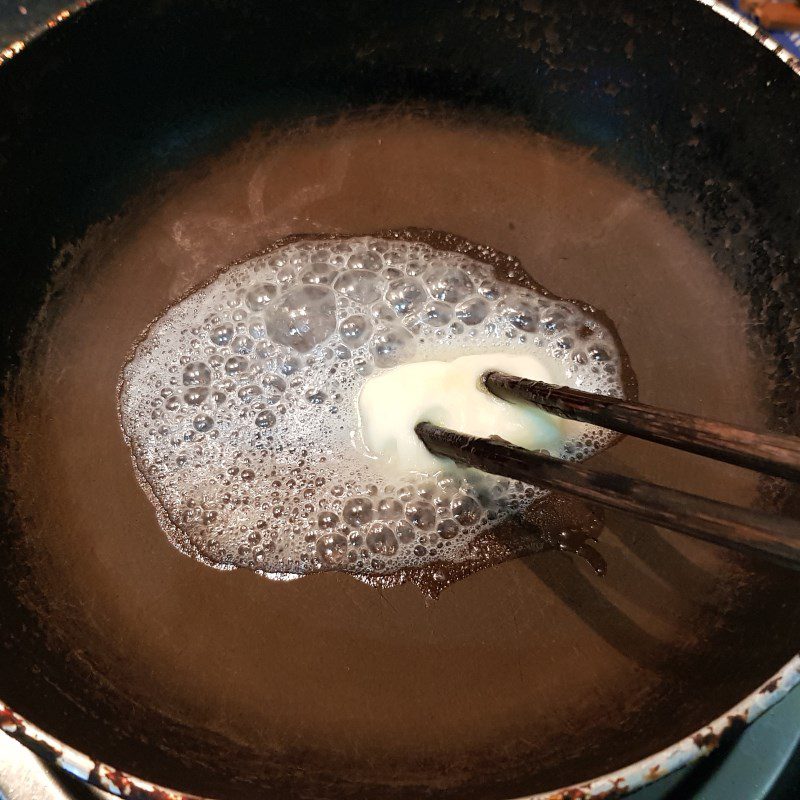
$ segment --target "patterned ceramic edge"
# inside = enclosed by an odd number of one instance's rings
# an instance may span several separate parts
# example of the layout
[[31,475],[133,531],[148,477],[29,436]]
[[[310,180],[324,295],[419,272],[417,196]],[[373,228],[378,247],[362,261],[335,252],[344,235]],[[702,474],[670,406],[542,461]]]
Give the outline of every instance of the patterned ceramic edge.
[[720,0],[694,0],[708,7],[751,36],[773,53],[791,68],[795,72],[800,76],[800,58],[782,45],[776,40],[764,29],[760,27],[751,19],[745,16]]
[[800,655],[797,655],[764,685],[707,726],[669,747],[625,768],[586,783],[525,797],[517,800],[605,800],[622,796],[694,762],[713,751],[726,737],[734,735],[784,697],[794,687],[800,683]]
[[[557,790],[528,796],[517,800],[605,800],[620,797],[692,763],[712,751],[729,735],[734,735],[781,699],[800,682],[800,655],[797,655],[765,684],[715,721],[674,745],[623,769],[583,784],[577,784]],[[163,788],[97,761],[67,745],[32,724],[0,702],[0,729],[25,745],[46,761],[76,777],[114,795],[135,800],[202,800],[196,796]]]
[[95,760],[56,739],[14,712],[0,701],[0,730],[8,734],[31,750],[48,763],[65,771],[78,779],[89,783],[111,794],[134,800],[203,800],[195,796],[166,789],[118,770]]
[[[692,763],[716,748],[727,732],[734,732],[753,721],[786,695],[800,680],[800,654],[794,658],[764,685],[716,720],[676,744],[625,768],[583,784],[576,784],[553,791],[526,796],[517,800],[608,800],[624,795]],[[99,762],[56,739],[28,721],[0,701],[0,730],[13,737],[49,763],[82,780],[116,796],[138,800],[204,800],[196,796],[164,788]],[[710,8],[753,37],[800,75],[800,58],[796,57],[750,20],[718,0],[694,0]],[[56,26],[97,0],[81,0],[58,12],[24,36],[0,49],[0,65],[14,57],[43,32]]]

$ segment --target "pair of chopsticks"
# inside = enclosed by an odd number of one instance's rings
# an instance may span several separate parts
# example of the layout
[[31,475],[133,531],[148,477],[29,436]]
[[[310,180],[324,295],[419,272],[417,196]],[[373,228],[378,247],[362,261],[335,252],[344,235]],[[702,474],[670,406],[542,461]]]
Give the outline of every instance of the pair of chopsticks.
[[[596,470],[521,448],[499,439],[479,438],[421,421],[414,430],[433,454],[453,459],[457,463],[575,496],[598,504],[628,512],[644,520],[738,551],[756,554],[786,566],[800,568],[800,522],[758,510],[747,509],[615,473]],[[491,371],[483,377],[487,389],[504,400],[524,400],[558,416],[590,424],[793,481],[800,481],[800,439],[790,436],[760,433],[733,425],[639,403],[524,379]]]

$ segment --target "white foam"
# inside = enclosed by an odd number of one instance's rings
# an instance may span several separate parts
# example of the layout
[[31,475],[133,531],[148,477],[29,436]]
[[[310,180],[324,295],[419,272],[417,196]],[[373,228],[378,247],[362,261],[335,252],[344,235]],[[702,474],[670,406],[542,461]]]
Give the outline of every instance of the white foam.
[[[360,443],[357,397],[368,377],[404,363],[490,353],[535,356],[557,382],[617,396],[623,394],[621,357],[610,330],[581,307],[499,279],[492,266],[462,253],[436,249],[420,241],[365,237],[295,241],[233,267],[168,310],[148,330],[124,369],[119,412],[138,474],[149,491],[166,534],[178,548],[218,568],[247,567],[272,577],[328,569],[386,574],[403,567],[465,558],[473,537],[543,492],[500,478],[473,480],[468,472],[441,470],[427,477],[411,470],[404,476],[381,465]],[[606,442],[600,430],[583,426],[560,443],[561,456],[581,459]]]

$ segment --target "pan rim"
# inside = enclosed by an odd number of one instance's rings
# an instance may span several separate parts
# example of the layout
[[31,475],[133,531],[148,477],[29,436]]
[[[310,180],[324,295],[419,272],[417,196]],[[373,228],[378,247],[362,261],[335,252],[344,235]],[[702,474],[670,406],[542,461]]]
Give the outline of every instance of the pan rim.
[[[643,759],[589,781],[576,783],[556,789],[516,798],[514,800],[587,800],[621,796],[638,789],[695,762],[718,747],[723,740],[726,732],[751,723],[788,694],[800,681],[800,653],[794,657],[769,680],[728,711],[710,723],[677,742]],[[114,768],[83,753],[45,732],[0,701],[0,730],[30,749],[47,763],[106,792],[133,800],[210,800],[199,796],[167,788]]]
[[[765,683],[719,717],[675,743],[645,758],[589,781],[576,783],[557,789],[519,797],[513,800],[588,800],[625,795],[695,762],[715,749],[726,732],[739,725],[748,725],[786,696],[800,681],[800,653],[792,658]],[[42,730],[0,700],[0,730],[21,743],[50,765],[111,794],[136,800],[210,800],[199,796],[166,788],[96,760]],[[800,59],[749,18],[719,0],[692,0],[707,7],[753,38],[800,76]],[[101,0],[79,0],[64,7],[43,22],[32,27],[22,38],[0,45],[0,68],[43,34],[79,14]]]

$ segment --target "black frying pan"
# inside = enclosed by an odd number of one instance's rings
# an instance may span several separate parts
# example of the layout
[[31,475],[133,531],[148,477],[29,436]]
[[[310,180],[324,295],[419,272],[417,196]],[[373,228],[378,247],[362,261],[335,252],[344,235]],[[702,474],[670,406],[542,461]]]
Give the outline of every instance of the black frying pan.
[[[534,253],[525,230],[559,244],[531,268],[548,288],[602,305],[621,328],[647,401],[800,433],[798,318],[800,283],[800,82],[792,70],[752,39],[698,2],[362,3],[179,2],[172,0],[103,0],[40,37],[0,68],[0,233],[3,281],[2,345],[6,446],[5,527],[0,542],[0,696],[11,708],[62,741],[111,765],[163,785],[211,797],[511,798],[592,778],[636,761],[695,731],[765,684],[796,652],[800,629],[796,575],[609,514],[600,545],[610,565],[604,580],[564,554],[547,553],[480,572],[430,601],[409,585],[382,593],[337,574],[275,585],[246,572],[213,572],[170,549],[130,471],[117,469],[128,456],[114,423],[113,383],[126,349],[162,304],[213,267],[285,233],[424,225],[447,228],[525,257]],[[785,514],[797,514],[797,493],[681,456],[659,461],[627,442],[607,455],[610,463],[742,502],[781,504]],[[327,204],[281,205],[278,189],[310,187],[333,164],[344,111],[387,146],[383,161],[394,181],[419,163],[420,204],[392,189],[376,162],[360,162],[368,145],[350,150],[360,182]],[[711,351],[649,352],[643,332],[674,321],[673,341],[702,340],[696,320],[723,295],[739,299],[746,322],[706,338],[740,340],[753,381],[714,365]],[[534,131],[568,143],[554,174],[519,172],[524,184],[549,180],[547,192],[512,216],[520,196],[497,189],[514,179],[514,138]],[[253,225],[237,227],[236,171],[276,151],[273,173],[260,185]],[[691,315],[669,292],[697,286],[701,259],[712,265],[720,297],[704,283]],[[471,131],[460,157],[469,169],[437,172],[437,152],[446,162],[451,128]],[[86,339],[60,340],[63,319],[94,320],[83,329],[96,345],[94,366],[85,356]],[[122,274],[117,305],[95,304],[96,288]],[[655,271],[679,263],[660,304]],[[285,147],[269,131],[307,124]],[[607,204],[603,190],[650,198]],[[233,236],[204,239],[224,220]],[[597,202],[579,183],[596,175]],[[400,147],[409,118],[419,127]],[[538,213],[550,196],[555,217]],[[198,201],[198,187],[220,192]],[[590,269],[604,263],[602,282]]]

